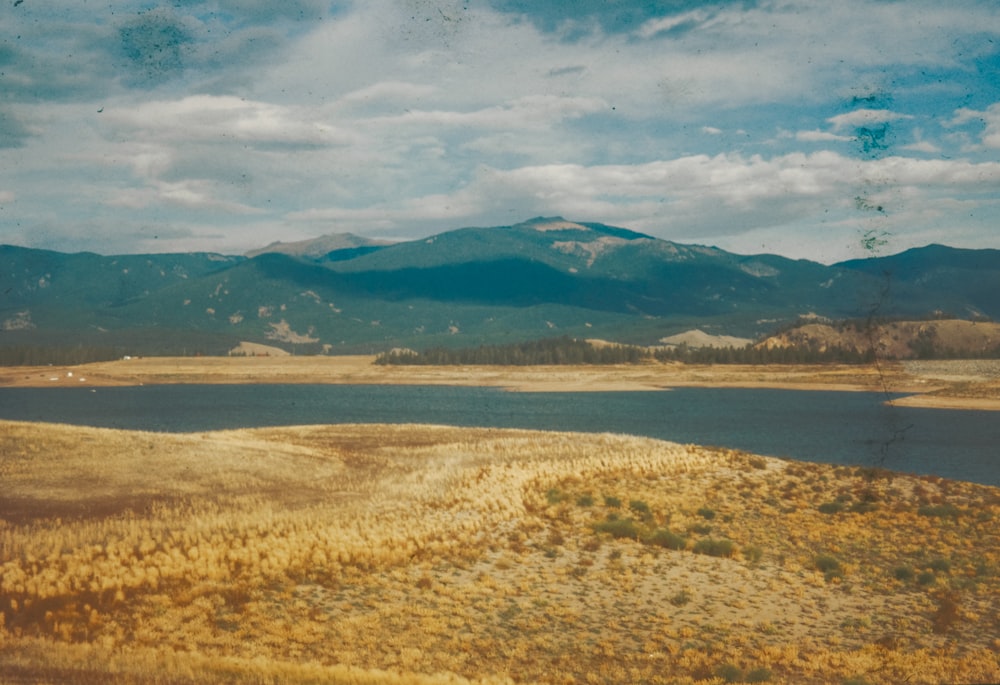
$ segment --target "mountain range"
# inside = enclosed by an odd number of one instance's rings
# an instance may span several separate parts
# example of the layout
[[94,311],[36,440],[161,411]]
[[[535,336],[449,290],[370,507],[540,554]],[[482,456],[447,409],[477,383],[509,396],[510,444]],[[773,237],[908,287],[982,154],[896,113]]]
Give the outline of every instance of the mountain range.
[[303,353],[375,352],[394,347],[470,346],[566,335],[649,345],[694,327],[711,334],[756,338],[799,318],[921,317],[946,311],[959,318],[1000,318],[1000,250],[972,250],[933,245],[896,254],[828,265],[767,254],[739,255],[712,247],[686,245],[603,224],[541,217],[511,226],[452,230],[413,241],[389,243],[343,234],[294,243],[276,243],[241,256],[200,253],[102,256],[90,253],[71,254],[0,245],[0,345],[105,345],[137,354],[221,354],[241,341],[259,342]]

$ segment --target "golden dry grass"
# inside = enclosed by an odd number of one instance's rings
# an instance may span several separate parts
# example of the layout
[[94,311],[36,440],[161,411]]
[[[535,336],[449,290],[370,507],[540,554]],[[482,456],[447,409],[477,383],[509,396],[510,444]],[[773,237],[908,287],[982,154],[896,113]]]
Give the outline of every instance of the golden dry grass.
[[1000,680],[1000,491],[995,488],[877,471],[799,463],[633,437],[421,426],[315,426],[175,435],[5,422],[0,430],[0,682],[69,683],[442,683],[446,682],[649,683],[751,681],[798,683],[988,682]]

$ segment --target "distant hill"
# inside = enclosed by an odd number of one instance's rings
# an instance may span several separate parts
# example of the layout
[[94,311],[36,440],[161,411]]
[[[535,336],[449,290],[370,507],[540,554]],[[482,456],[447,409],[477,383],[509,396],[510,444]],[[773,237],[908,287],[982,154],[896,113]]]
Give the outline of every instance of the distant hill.
[[997,319],[1000,288],[1000,249],[962,249],[933,244],[920,248],[915,248],[891,256],[843,262],[835,266],[870,275],[885,282],[889,302],[908,301],[919,301],[926,311],[952,315],[964,318],[987,316]]
[[297,353],[376,352],[393,348],[464,347],[566,336],[648,345],[695,328],[708,335],[758,339],[806,315],[836,320],[863,317],[921,318],[938,311],[962,318],[1000,318],[1000,250],[962,250],[934,245],[888,257],[828,265],[770,255],[738,255],[712,247],[679,244],[618,227],[541,216],[512,226],[452,230],[417,240],[385,244],[344,233],[296,243],[276,243],[243,256],[204,254],[119,255],[71,254],[0,246],[0,345],[101,345],[139,354],[223,354],[243,341],[279,347]]
[[864,321],[829,323],[807,323],[767,338],[758,344],[767,349],[790,348],[811,349],[821,353],[836,348],[862,353],[873,349],[879,357],[895,359],[955,357],[1000,357],[1000,324],[992,322],[942,319],[937,320],[876,322],[872,324]]
[[660,344],[678,346],[683,345],[698,349],[705,347],[742,347],[753,343],[752,339],[725,335],[711,335],[697,329],[693,329],[674,335],[665,337],[660,340]]
[[244,256],[251,258],[264,254],[273,253],[314,260],[336,261],[361,255],[391,244],[389,241],[374,240],[362,237],[349,233],[327,234],[316,238],[293,242],[274,242],[265,247],[249,251]]

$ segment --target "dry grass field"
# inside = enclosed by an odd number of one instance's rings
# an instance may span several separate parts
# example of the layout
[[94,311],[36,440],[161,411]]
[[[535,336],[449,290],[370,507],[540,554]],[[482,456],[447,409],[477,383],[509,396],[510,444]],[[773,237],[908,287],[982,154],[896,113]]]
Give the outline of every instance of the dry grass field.
[[406,425],[293,427],[175,435],[5,422],[0,431],[0,683],[465,683],[963,683],[1000,681],[1000,490],[930,477],[906,477],[882,471],[781,461],[747,454],[631,437]]

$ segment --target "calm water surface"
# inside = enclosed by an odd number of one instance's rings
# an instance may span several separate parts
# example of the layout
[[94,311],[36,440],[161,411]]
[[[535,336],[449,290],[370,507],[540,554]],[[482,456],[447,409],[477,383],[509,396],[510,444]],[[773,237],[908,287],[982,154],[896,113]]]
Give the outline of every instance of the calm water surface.
[[923,409],[886,406],[884,394],[870,393],[744,389],[685,388],[668,391],[579,393],[515,393],[493,388],[422,386],[271,385],[163,385],[119,388],[0,388],[0,418],[170,432],[186,432],[243,427],[339,423],[428,423],[473,426],[626,433],[688,443],[724,446],[775,456],[829,463],[874,466],[1000,486],[1000,416],[993,412]]

